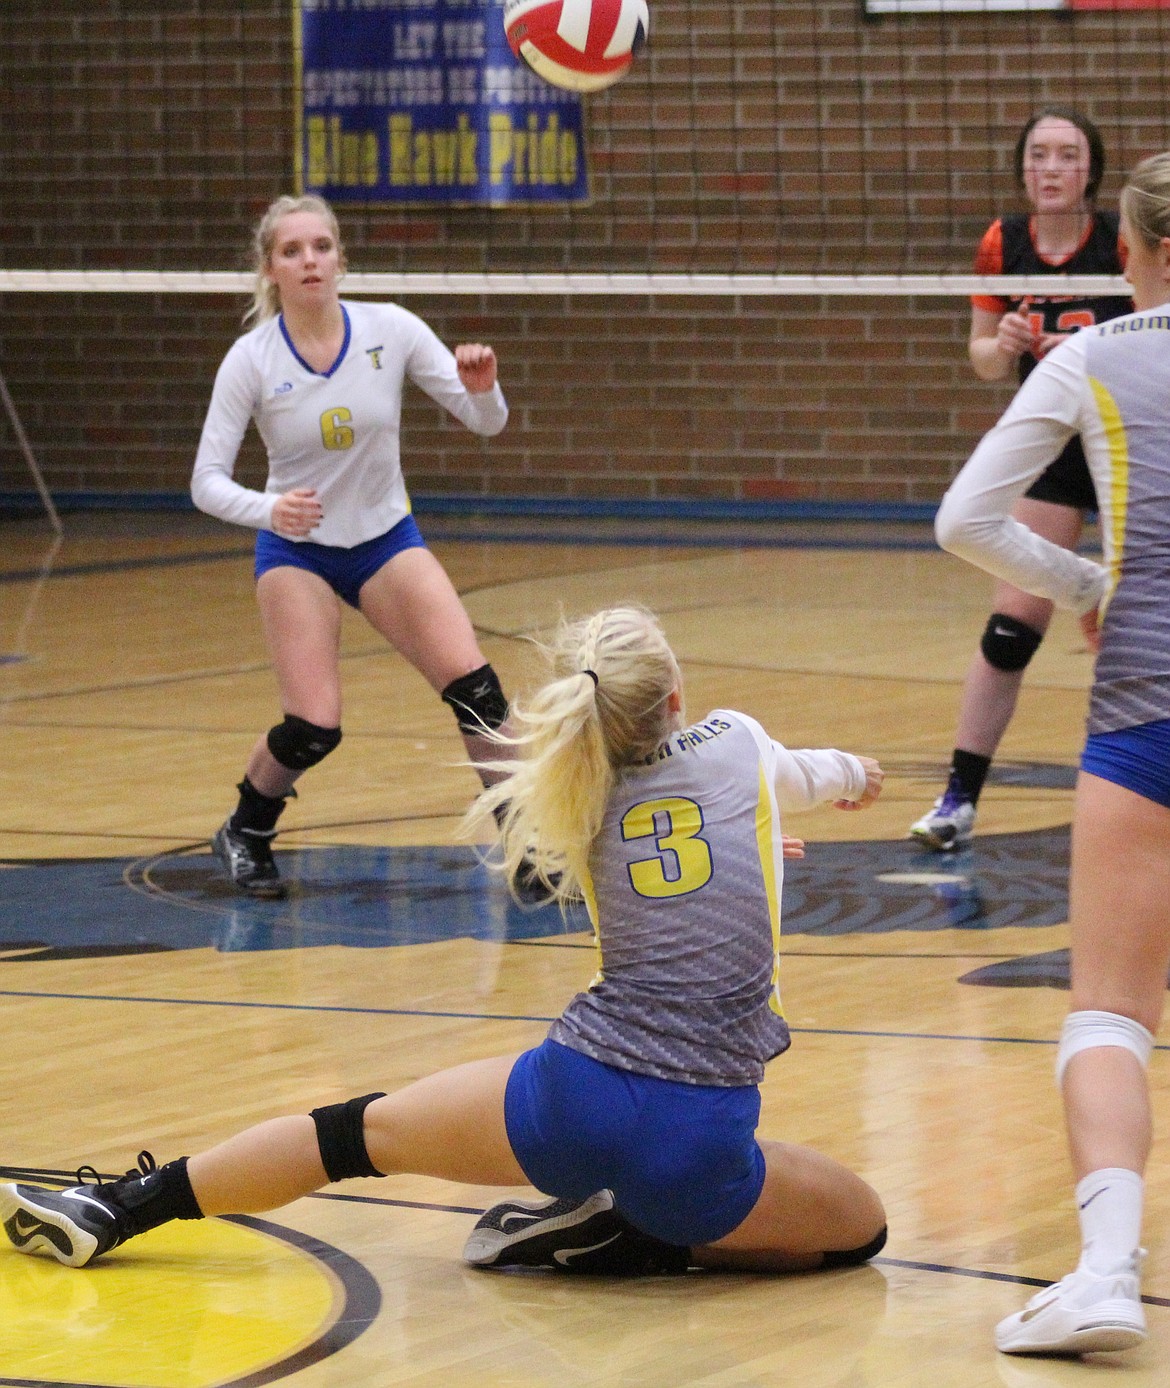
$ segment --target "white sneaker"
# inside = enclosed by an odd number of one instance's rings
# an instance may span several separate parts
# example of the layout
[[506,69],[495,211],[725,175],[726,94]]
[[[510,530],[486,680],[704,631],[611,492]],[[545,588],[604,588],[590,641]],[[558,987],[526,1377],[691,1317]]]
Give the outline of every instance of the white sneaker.
[[1015,1354],[1037,1353],[1076,1354],[1129,1349],[1142,1343],[1146,1337],[1146,1323],[1140,1297],[1140,1283],[1134,1266],[1101,1276],[1081,1267],[1031,1298],[1022,1310],[1001,1320],[995,1331],[996,1346],[1001,1352]]
[[967,799],[948,787],[947,791],[937,799],[933,807],[910,827],[908,835],[927,847],[944,852],[964,847],[971,841],[976,815],[975,806]]

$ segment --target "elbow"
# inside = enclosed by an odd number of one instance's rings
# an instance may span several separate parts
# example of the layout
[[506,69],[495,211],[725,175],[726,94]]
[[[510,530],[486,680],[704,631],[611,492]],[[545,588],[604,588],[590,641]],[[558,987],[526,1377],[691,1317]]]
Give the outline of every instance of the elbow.
[[197,473],[192,478],[190,486],[190,495],[196,508],[205,512],[209,511],[207,490],[205,480]]
[[936,515],[934,526],[935,539],[940,548],[948,552],[953,552],[953,548],[961,528],[947,510],[944,498],[944,502]]
[[944,497],[935,518],[934,529],[936,540],[940,548],[947,552],[964,558],[970,547],[973,536],[972,532],[975,527],[958,513],[958,509],[949,491]]

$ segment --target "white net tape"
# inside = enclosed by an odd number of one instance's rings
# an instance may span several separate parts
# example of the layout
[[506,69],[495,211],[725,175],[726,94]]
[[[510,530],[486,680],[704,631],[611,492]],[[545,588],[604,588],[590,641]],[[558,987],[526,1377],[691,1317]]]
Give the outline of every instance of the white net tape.
[[[343,282],[344,294],[406,295],[411,294],[489,295],[766,296],[820,295],[833,296],[963,296],[981,294],[1014,297],[1030,294],[1037,297],[1129,295],[1130,289],[1124,278],[1107,276],[849,275],[533,273],[348,273]],[[249,294],[255,281],[250,273],[162,271],[0,270],[0,292],[188,293]]]

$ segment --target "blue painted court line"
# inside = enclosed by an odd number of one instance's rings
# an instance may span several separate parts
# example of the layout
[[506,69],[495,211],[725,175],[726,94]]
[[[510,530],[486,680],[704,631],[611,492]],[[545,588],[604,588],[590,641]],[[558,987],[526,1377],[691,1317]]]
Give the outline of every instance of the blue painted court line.
[[[528,496],[504,497],[423,492],[412,494],[412,510],[419,516],[551,517],[560,519],[723,520],[779,521],[794,520],[919,523],[932,521],[938,506],[932,503],[822,501],[813,499],[767,500],[714,500],[679,497],[641,498],[589,498]],[[195,508],[189,492],[97,492],[77,490],[56,492],[58,509],[194,512]],[[0,491],[0,506],[20,507],[39,513],[40,502],[36,492]]]
[[933,540],[908,538],[893,540],[859,536],[855,538],[768,536],[745,531],[705,535],[696,531],[676,532],[664,530],[649,534],[584,533],[543,528],[538,532],[522,533],[505,530],[477,529],[428,530],[428,536],[438,542],[471,542],[525,544],[554,544],[579,547],[735,549],[740,548],[796,550],[870,550],[904,552],[940,552]]

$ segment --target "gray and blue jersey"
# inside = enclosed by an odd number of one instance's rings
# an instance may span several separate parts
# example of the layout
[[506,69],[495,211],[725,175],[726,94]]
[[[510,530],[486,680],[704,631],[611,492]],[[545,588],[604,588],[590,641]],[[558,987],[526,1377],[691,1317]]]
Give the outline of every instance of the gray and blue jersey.
[[[996,426],[985,437],[944,498],[935,526],[942,546],[1023,589],[1081,613],[1099,607],[1101,640],[1090,707],[1089,734],[1097,735],[1170,718],[1170,534],[1166,522],[1170,489],[1170,310],[1170,303],[1082,330],[1055,348],[1034,370]],[[1048,542],[1010,518],[1010,507],[1073,434],[1079,431],[1098,497],[1105,562],[1103,566]]]
[[[1101,464],[1107,459],[1108,487],[1101,502],[1101,519],[1109,574],[1090,713],[1090,733],[1106,732],[1170,718],[1170,451],[1170,311],[1170,307],[1113,321],[1087,336],[1086,369],[1104,433]],[[1103,478],[1107,469],[1097,464]]]
[[715,1086],[759,1083],[767,1060],[787,1049],[791,1041],[781,1005],[778,967],[783,869],[780,812],[838,799],[860,799],[867,780],[859,759],[835,750],[791,751],[770,739],[756,721],[740,713],[716,709],[705,719],[669,737],[649,764],[625,769],[619,775],[591,854],[589,880],[583,885],[599,951],[598,973],[587,991],[576,995],[549,1033],[551,1039],[613,1066],[658,1078]]

